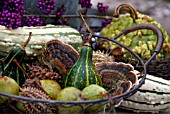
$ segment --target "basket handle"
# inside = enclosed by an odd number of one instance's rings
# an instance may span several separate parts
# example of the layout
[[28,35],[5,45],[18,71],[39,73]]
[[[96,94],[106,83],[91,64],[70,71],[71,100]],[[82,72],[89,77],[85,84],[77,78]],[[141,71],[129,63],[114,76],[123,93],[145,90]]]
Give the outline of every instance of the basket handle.
[[138,17],[137,12],[135,8],[128,4],[121,4],[115,8],[113,16],[115,17],[119,17],[120,11],[121,9],[126,11],[130,11],[131,16],[134,20],[137,19],[138,19]]

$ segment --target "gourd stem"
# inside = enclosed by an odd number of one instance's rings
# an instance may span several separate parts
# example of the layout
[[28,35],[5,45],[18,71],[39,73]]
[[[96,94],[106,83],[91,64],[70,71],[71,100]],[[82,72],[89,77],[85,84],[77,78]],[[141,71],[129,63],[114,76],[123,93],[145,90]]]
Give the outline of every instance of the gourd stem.
[[92,31],[87,24],[84,18],[81,13],[81,10],[78,11],[78,12],[82,20],[90,34],[89,33],[88,42],[90,42],[90,40],[92,37]]
[[15,62],[15,63],[22,71],[27,77],[29,80],[30,78],[28,75],[20,65],[17,61],[18,60],[14,59],[13,62]]
[[32,32],[29,32],[29,36],[27,40],[25,41],[23,45],[21,45],[21,48],[24,50],[26,46],[29,42],[31,38],[32,34]]
[[2,74],[1,73],[2,79],[5,75],[4,74],[4,64],[3,60],[0,60],[1,64]]
[[121,9],[123,9],[129,11],[130,11],[131,16],[134,20],[137,19],[138,19],[138,17],[136,9],[131,6],[131,5],[126,4],[122,4],[118,6],[118,8],[117,6],[113,15],[114,17],[118,17]]

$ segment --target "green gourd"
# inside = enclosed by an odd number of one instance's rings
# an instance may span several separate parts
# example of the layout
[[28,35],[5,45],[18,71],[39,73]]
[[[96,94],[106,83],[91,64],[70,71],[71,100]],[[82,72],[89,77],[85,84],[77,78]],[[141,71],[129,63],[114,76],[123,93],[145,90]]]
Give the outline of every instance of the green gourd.
[[[29,37],[23,45],[19,46],[18,45],[14,47],[10,50],[8,55],[3,59],[4,65],[4,70],[5,70],[4,74],[9,77],[13,79],[20,85],[22,85],[25,81],[26,78],[23,71],[22,71],[14,61],[14,60],[18,62],[17,63],[21,66],[22,66],[22,63],[26,54],[25,48],[28,43],[29,43],[31,36],[32,33],[30,31]],[[0,72],[1,73],[2,73],[1,69]]]
[[91,45],[90,47],[89,43],[85,43],[85,44],[81,49],[78,60],[76,62],[67,72],[63,79],[63,86],[66,87],[70,87],[72,86],[77,88],[81,90],[88,86],[92,84],[96,84],[102,86],[102,83],[101,78],[96,70],[94,65],[92,61],[92,55],[93,51]]

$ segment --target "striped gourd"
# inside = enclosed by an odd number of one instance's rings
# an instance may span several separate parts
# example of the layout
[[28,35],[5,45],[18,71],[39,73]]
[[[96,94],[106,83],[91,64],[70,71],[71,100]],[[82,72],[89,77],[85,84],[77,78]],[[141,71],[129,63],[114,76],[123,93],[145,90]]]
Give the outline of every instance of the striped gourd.
[[[23,72],[14,61],[14,60],[17,61],[20,66],[21,66],[22,63],[26,55],[25,46],[26,48],[26,46],[29,42],[31,38],[31,32],[29,35],[29,38],[27,34],[28,39],[27,37],[27,40],[22,44],[24,45],[18,46],[14,46],[9,52],[7,56],[3,59],[4,65],[4,70],[5,70],[4,74],[9,77],[13,79],[20,85],[21,85],[25,82],[25,78],[26,79],[24,74]],[[0,69],[0,74],[2,73],[2,69]]]
[[6,56],[10,49],[19,44],[23,44],[23,43],[27,38],[28,33],[31,32],[32,32],[32,38],[29,43],[26,49],[26,52],[27,56],[36,56],[41,54],[41,50],[43,46],[44,48],[45,43],[53,39],[57,39],[63,42],[64,43],[70,44],[74,47],[76,47],[81,46],[81,42],[82,42],[81,36],[77,30],[68,26],[49,25],[43,26],[29,27],[23,26],[25,27],[20,27],[16,29],[8,29],[3,26],[0,25],[0,56]]
[[80,52],[79,57],[75,64],[71,67],[64,77],[63,82],[63,86],[66,87],[73,86],[81,90],[88,86],[88,85],[92,84],[96,84],[102,86],[102,82],[100,77],[97,71],[96,70],[94,65],[92,61],[92,55],[93,51],[91,47],[85,45],[85,46],[82,47]]
[[151,75],[147,75],[146,77],[145,84],[140,88],[139,89],[134,95],[124,100],[120,106],[120,107],[128,110],[132,110],[136,112],[148,112],[157,113],[161,111],[170,110],[170,81],[160,78]]

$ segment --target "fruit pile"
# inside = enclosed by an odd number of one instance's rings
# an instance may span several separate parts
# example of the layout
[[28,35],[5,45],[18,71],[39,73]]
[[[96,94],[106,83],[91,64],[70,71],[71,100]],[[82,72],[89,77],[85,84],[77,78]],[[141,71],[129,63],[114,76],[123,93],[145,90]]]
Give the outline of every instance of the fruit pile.
[[[164,42],[160,54],[158,54],[157,58],[164,57],[166,57],[170,52],[170,38],[165,30],[160,23],[159,23],[153,18],[147,15],[142,14],[136,11],[132,6],[123,4],[123,5],[118,6],[115,11],[115,16],[112,20],[110,24],[109,24],[100,31],[100,34],[104,36],[113,37],[120,33],[122,30],[133,25],[138,24],[146,24],[148,23],[153,24],[157,26],[162,30],[164,38]],[[128,47],[134,52],[138,54],[142,59],[149,59],[153,53],[154,49],[156,45],[156,37],[154,33],[150,30],[145,29],[141,30],[140,30],[128,33],[127,35],[123,35],[116,40]],[[130,11],[130,13],[120,14],[119,15],[119,11],[120,9]],[[114,43],[111,42],[110,50],[111,49],[113,49],[118,46]],[[107,43],[105,43],[100,46],[106,48],[108,47]],[[126,58],[130,57],[126,54],[124,54],[124,57]],[[125,49],[122,49],[122,53],[126,53]]]

